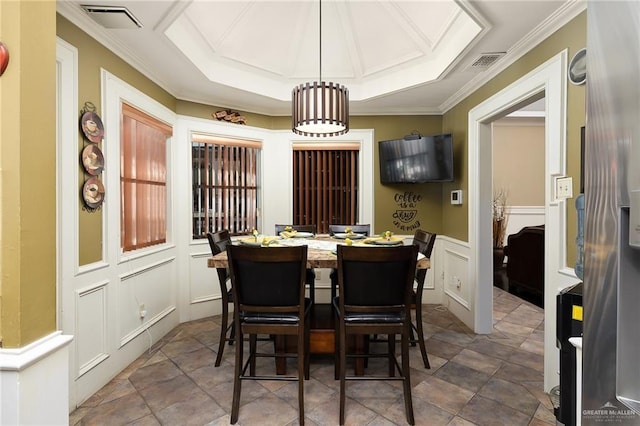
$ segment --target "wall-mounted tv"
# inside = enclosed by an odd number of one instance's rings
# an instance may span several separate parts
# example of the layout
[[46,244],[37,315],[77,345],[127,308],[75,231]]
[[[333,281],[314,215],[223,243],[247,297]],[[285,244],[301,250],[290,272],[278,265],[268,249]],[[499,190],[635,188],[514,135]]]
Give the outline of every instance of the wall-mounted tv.
[[452,134],[445,134],[426,136],[412,134],[400,139],[383,141],[379,142],[379,153],[380,179],[382,184],[409,183],[445,182],[454,180]]

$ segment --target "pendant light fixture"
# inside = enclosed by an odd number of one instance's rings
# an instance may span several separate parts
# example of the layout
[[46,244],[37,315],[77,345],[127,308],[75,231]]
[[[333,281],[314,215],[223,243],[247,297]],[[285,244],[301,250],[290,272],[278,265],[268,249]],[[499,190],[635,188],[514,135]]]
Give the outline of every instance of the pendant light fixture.
[[297,134],[307,136],[318,137],[337,136],[347,133],[349,129],[349,96],[347,87],[335,83],[322,81],[322,11],[321,0],[319,0],[319,43],[320,47],[319,58],[319,80],[312,83],[307,82],[295,87],[292,91],[292,131]]

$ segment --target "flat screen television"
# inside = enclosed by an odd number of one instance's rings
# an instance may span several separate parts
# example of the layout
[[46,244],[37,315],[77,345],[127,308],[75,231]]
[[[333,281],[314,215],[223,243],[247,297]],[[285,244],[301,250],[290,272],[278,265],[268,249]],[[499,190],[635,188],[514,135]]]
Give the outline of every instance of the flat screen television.
[[412,134],[400,139],[383,141],[379,142],[379,153],[380,179],[382,184],[407,183],[445,182],[454,181],[453,170],[453,155],[452,134],[446,134],[425,136]]

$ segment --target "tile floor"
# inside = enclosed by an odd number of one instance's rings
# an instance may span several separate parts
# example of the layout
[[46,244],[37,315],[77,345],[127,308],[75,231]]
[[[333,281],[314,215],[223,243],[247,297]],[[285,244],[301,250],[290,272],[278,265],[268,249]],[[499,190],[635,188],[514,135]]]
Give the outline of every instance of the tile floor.
[[[440,305],[425,305],[424,323],[431,370],[424,369],[418,347],[411,347],[412,380],[414,413],[417,425],[556,425],[551,404],[543,389],[543,310],[494,286],[494,332],[490,335],[476,335]],[[70,415],[69,424],[77,425],[228,425],[230,417],[234,350],[226,348],[221,367],[214,367],[220,316],[216,316],[179,325]],[[244,381],[238,425],[297,425],[297,382],[269,381],[265,382]],[[400,382],[374,382],[347,382],[346,425],[406,425]],[[339,382],[334,380],[332,358],[312,358],[310,380],[305,382],[305,424],[310,425],[334,425],[338,424]],[[273,360],[266,359],[257,367],[272,368]],[[384,364],[376,365],[370,362],[369,369],[386,368]]]

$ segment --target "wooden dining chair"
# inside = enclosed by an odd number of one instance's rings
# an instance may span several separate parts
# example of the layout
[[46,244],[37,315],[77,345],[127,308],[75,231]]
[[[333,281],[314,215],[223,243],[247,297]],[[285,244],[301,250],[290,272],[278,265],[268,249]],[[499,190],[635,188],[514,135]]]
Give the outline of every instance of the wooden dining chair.
[[[229,313],[228,305],[233,304],[232,290],[230,287],[230,273],[228,268],[216,268],[219,282],[222,304],[222,309],[220,335],[217,354],[215,363],[215,367],[220,366],[223,354],[225,343],[233,344],[234,336],[234,323],[233,318],[230,323],[228,319]],[[231,245],[232,241],[228,230],[222,230],[212,233],[207,233],[207,237],[211,251],[214,256],[219,253],[226,251],[227,246]]]
[[[299,225],[291,225],[275,224],[275,234],[278,235],[285,230],[287,226],[290,226],[297,231],[302,232],[310,232],[315,236],[317,233],[317,227],[315,224]],[[305,281],[309,288],[309,296],[312,302],[315,303],[315,282],[316,276],[314,268],[308,268],[306,271],[306,276]]]
[[[416,269],[415,276],[416,288],[412,292],[412,300],[411,307],[415,312],[415,321],[411,325],[411,331],[410,342],[412,346],[419,345],[423,361],[425,368],[430,369],[430,367],[424,337],[422,317],[422,298],[427,269]],[[430,258],[432,253],[437,234],[419,229],[415,231],[412,244],[418,246],[419,252],[423,254],[425,257]],[[415,338],[413,334],[414,329],[416,333]]]
[[317,232],[317,227],[315,224],[299,225],[290,225],[276,224],[275,227],[275,233],[277,236],[281,232],[285,231],[286,227],[289,226],[295,230],[301,232],[309,232],[315,235]]
[[[415,424],[412,404],[409,357],[409,338],[411,326],[411,318],[410,307],[417,260],[418,247],[414,245],[372,248],[339,245],[337,249],[339,296],[332,301],[336,318],[339,355],[336,359],[336,364],[340,381],[340,425],[344,424],[345,418],[346,381],[363,380],[402,380],[403,390],[407,422],[411,425]],[[367,336],[376,334],[387,335],[387,353],[355,353],[347,351],[347,343],[349,336]],[[388,375],[346,375],[347,359],[366,359],[385,357],[389,363]],[[400,335],[401,349],[401,365],[395,357],[396,335]],[[399,377],[394,376],[397,370]]]
[[[305,275],[308,247],[304,246],[269,248],[242,246],[227,246],[227,252],[230,268],[234,302],[234,318],[236,326],[236,349],[232,409],[230,423],[234,424],[238,421],[242,380],[285,380],[298,381],[299,424],[304,425],[304,379],[309,377],[309,322],[308,318],[311,307],[311,300],[305,297]],[[297,376],[277,375],[256,375],[256,357],[272,357],[278,359],[297,358]],[[257,334],[271,335],[276,337],[295,336],[297,340],[295,353],[281,352],[274,349],[273,353],[259,352],[257,345]],[[244,357],[244,335],[249,336],[249,354],[245,364]]]
[[[346,229],[349,228],[356,234],[362,234],[366,236],[370,236],[370,224],[363,224],[345,225],[335,224],[333,225],[329,225],[329,235],[332,236],[337,233],[345,233]],[[337,293],[337,288],[336,269],[332,269],[330,273],[331,291],[331,300],[336,297]]]
[[333,225],[329,225],[329,235],[332,236],[337,233],[344,233],[346,230],[346,228],[351,228],[352,231],[357,234],[363,234],[366,236],[370,236],[370,224],[365,224],[343,225],[335,224]]

